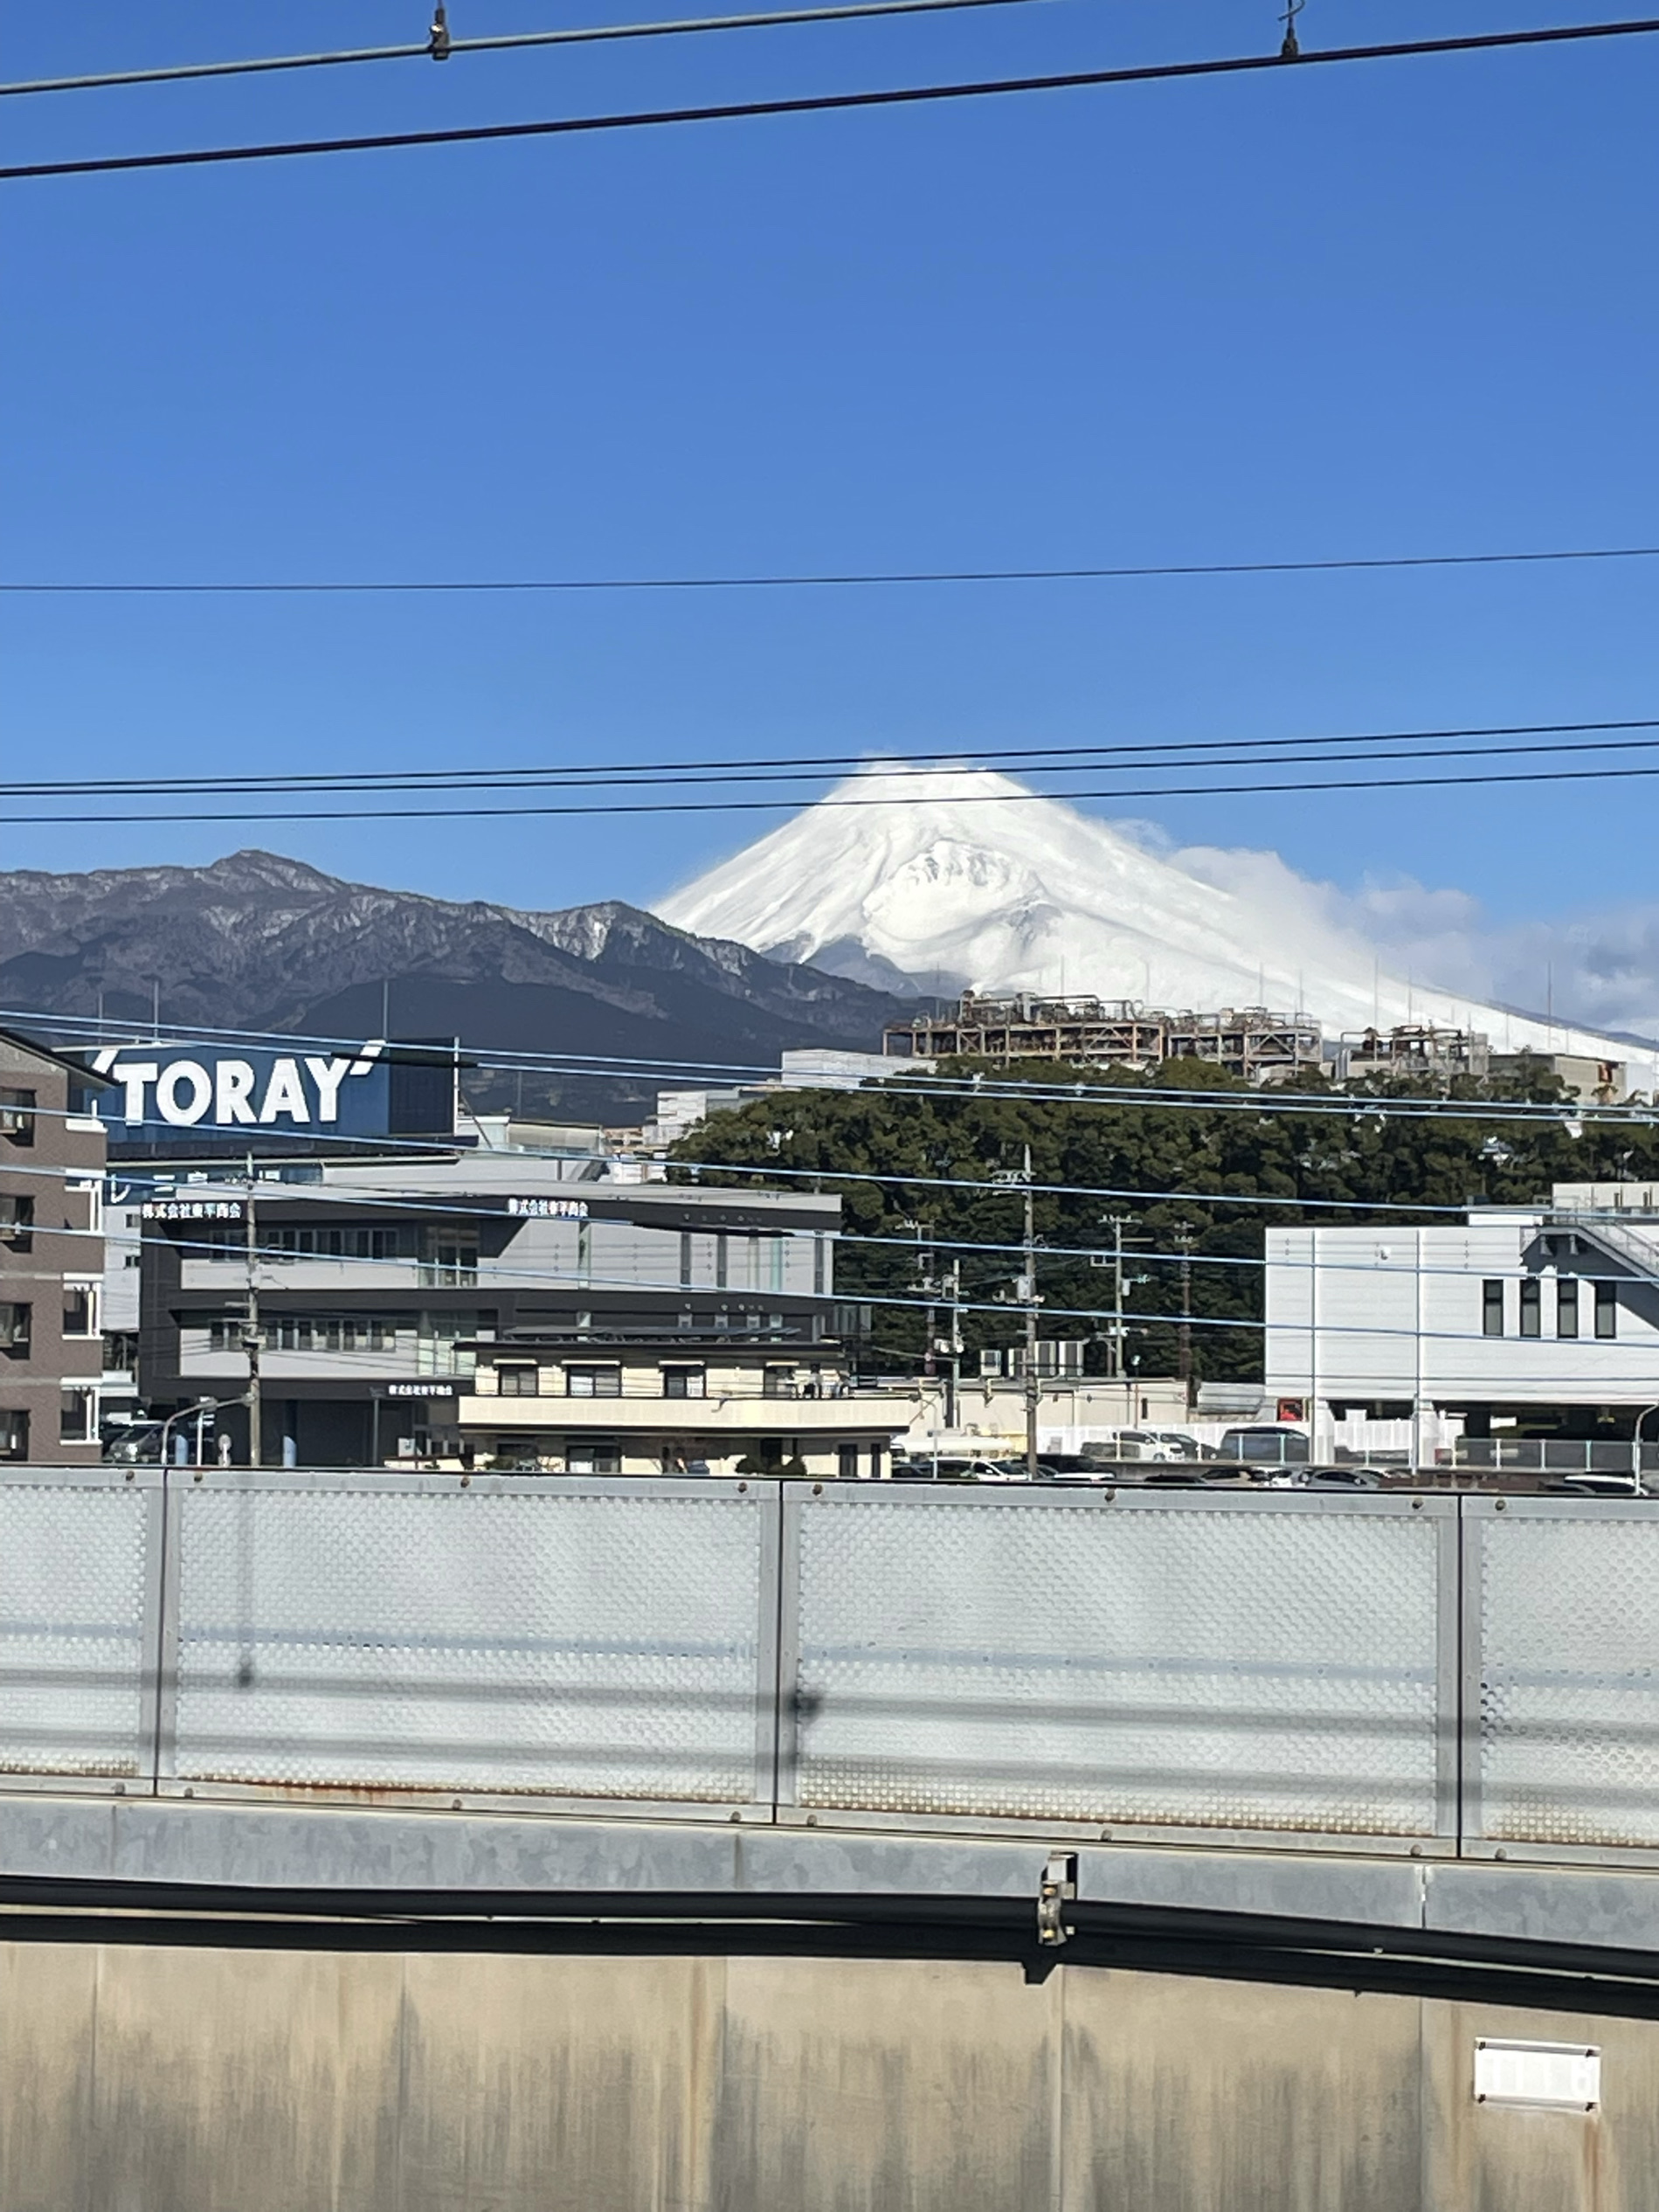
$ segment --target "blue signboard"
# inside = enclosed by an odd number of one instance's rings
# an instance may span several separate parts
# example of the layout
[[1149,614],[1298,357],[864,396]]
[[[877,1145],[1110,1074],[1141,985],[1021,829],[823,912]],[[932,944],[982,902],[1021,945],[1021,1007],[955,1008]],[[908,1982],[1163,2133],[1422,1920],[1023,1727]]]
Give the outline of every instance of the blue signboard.
[[370,1140],[398,1133],[448,1135],[452,1127],[453,1062],[390,1057],[385,1040],[374,1040],[342,1052],[286,1050],[279,1044],[229,1047],[207,1043],[148,1041],[100,1048],[90,1064],[110,1082],[96,1101],[114,1149],[149,1151],[269,1149],[273,1139],[324,1149],[335,1139]]

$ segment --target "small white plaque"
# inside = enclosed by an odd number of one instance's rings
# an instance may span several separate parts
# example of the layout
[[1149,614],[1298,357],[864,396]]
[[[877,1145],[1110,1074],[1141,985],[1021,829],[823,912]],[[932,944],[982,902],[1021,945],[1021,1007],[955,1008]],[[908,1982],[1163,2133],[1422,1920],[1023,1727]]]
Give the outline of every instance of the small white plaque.
[[1596,2047],[1486,2039],[1476,2040],[1473,2091],[1476,2101],[1566,2109],[1593,2110],[1600,2103],[1600,2052]]

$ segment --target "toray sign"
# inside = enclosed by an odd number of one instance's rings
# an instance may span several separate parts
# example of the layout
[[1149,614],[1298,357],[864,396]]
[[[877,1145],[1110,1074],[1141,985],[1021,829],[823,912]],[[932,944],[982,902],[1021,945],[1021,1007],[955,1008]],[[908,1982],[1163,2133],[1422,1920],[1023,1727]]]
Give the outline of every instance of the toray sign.
[[105,1119],[135,1134],[142,1128],[164,1143],[173,1131],[223,1137],[258,1130],[285,1134],[313,1130],[357,1135],[384,1134],[387,1131],[389,1096],[384,1040],[375,1040],[346,1054],[283,1054],[266,1047],[236,1053],[150,1044],[103,1048],[91,1064],[121,1089],[107,1095],[100,1108]]

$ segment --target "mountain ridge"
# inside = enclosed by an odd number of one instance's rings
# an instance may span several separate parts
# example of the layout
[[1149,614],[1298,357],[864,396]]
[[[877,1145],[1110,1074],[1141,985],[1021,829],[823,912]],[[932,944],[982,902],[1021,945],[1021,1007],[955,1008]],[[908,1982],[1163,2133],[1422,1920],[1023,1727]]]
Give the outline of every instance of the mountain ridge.
[[[149,1020],[158,1001],[162,1025],[349,1034],[459,1035],[474,1047],[761,1069],[789,1047],[826,1045],[878,1050],[882,1023],[905,1012],[904,1001],[854,980],[681,930],[619,900],[538,913],[485,901],[453,902],[351,881],[252,847],[208,864],[66,874],[29,870],[0,872],[0,1003],[11,1010]],[[546,1103],[615,1114],[619,1093],[574,1079],[543,1088]],[[468,1086],[487,1104],[503,1085],[480,1074]],[[631,1103],[650,1096],[648,1075],[626,1088]]]

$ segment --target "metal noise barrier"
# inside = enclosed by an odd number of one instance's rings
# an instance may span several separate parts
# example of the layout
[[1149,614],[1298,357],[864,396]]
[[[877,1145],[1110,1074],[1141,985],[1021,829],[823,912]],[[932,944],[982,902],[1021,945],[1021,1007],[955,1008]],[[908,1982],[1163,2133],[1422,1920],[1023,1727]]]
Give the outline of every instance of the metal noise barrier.
[[1234,1842],[1283,1848],[1592,1859],[1659,1851],[1659,1514],[1640,1501],[1437,1496],[1043,1490],[967,1492],[733,1479],[563,1479],[157,1469],[0,1472],[0,1789],[550,1809],[856,1828]]

